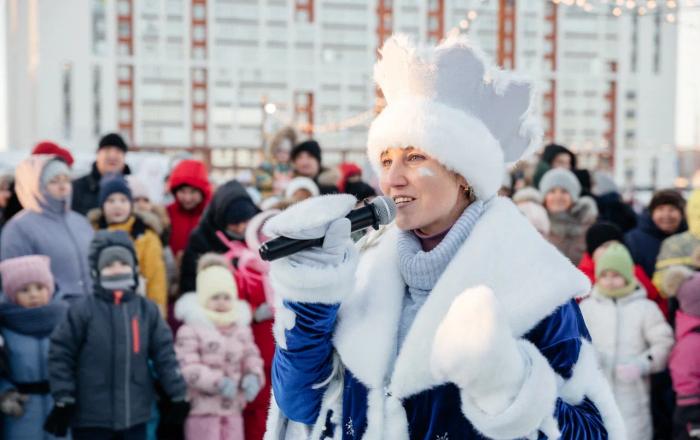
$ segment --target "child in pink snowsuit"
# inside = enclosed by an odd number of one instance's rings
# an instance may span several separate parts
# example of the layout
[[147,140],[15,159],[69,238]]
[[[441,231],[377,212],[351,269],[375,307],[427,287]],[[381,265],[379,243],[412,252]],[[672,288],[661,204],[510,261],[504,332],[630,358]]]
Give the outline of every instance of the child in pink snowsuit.
[[694,438],[700,438],[700,354],[698,350],[700,346],[700,272],[695,272],[681,285],[676,294],[679,304],[679,309],[676,314],[676,336],[677,342],[672,352],[670,360],[670,369],[677,401],[676,410],[674,416],[674,440],[684,440]]
[[196,282],[197,292],[184,295],[175,305],[175,316],[185,323],[177,332],[176,351],[188,387],[191,409],[185,428],[186,438],[194,440],[244,440],[244,431],[242,412],[248,402],[253,401],[264,384],[263,362],[254,341],[250,326],[251,314],[249,306],[243,301],[238,300],[236,284],[225,260],[212,254],[206,254],[200,260]]

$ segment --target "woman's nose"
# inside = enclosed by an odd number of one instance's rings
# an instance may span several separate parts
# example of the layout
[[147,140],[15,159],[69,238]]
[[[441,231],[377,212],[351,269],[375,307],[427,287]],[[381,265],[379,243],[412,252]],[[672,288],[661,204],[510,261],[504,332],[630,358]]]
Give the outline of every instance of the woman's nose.
[[391,187],[401,187],[407,185],[408,181],[405,172],[405,168],[400,162],[396,161],[386,170],[386,180],[387,184]]

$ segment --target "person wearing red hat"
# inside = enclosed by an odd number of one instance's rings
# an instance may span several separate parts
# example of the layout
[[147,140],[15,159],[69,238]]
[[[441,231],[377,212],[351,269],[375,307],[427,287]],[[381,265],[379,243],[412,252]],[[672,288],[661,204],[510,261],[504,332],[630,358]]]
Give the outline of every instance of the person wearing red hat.
[[185,251],[190,234],[197,226],[204,210],[211,197],[211,187],[206,166],[202,161],[188,159],[182,161],[173,169],[168,182],[168,188],[175,200],[166,207],[172,227],[172,232],[170,236],[170,248],[177,259]]
[[31,154],[34,155],[55,155],[63,160],[67,163],[69,167],[73,167],[74,159],[70,151],[66,149],[61,147],[55,143],[51,141],[43,141],[37,144],[36,144]]

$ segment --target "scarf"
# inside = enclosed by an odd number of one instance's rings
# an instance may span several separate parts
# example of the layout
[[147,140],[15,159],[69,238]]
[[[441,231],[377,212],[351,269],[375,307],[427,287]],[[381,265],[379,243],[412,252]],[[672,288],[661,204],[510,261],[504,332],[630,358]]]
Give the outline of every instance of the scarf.
[[227,312],[219,312],[205,308],[206,315],[213,324],[217,327],[227,327],[233,324],[238,321],[237,307],[235,303],[231,310]]
[[64,300],[54,299],[45,306],[33,308],[26,308],[10,302],[4,302],[0,303],[0,326],[8,329],[14,332],[38,338],[45,338],[50,336],[54,329],[63,319],[68,308],[68,304]]
[[420,240],[413,231],[402,231],[399,236],[398,245],[400,271],[403,279],[407,286],[407,292],[404,298],[398,336],[400,347],[416,315],[449,263],[470,234],[484,210],[483,201],[477,201],[468,206],[444,238],[435,248],[428,252],[423,251]]

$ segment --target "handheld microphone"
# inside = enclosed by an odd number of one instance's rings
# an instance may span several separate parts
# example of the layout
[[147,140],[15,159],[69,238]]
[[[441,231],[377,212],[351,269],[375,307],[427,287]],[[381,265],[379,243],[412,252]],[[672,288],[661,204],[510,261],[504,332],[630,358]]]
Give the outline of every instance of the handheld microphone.
[[[351,231],[361,230],[371,226],[376,230],[381,225],[389,224],[396,217],[396,206],[391,198],[385,196],[381,196],[376,198],[371,202],[364,201],[365,206],[351,211],[346,217],[351,221]],[[262,259],[266,261],[271,261],[291,255],[302,250],[323,245],[324,237],[306,240],[300,239],[294,239],[286,237],[279,237],[268,241],[260,246],[259,252]]]

